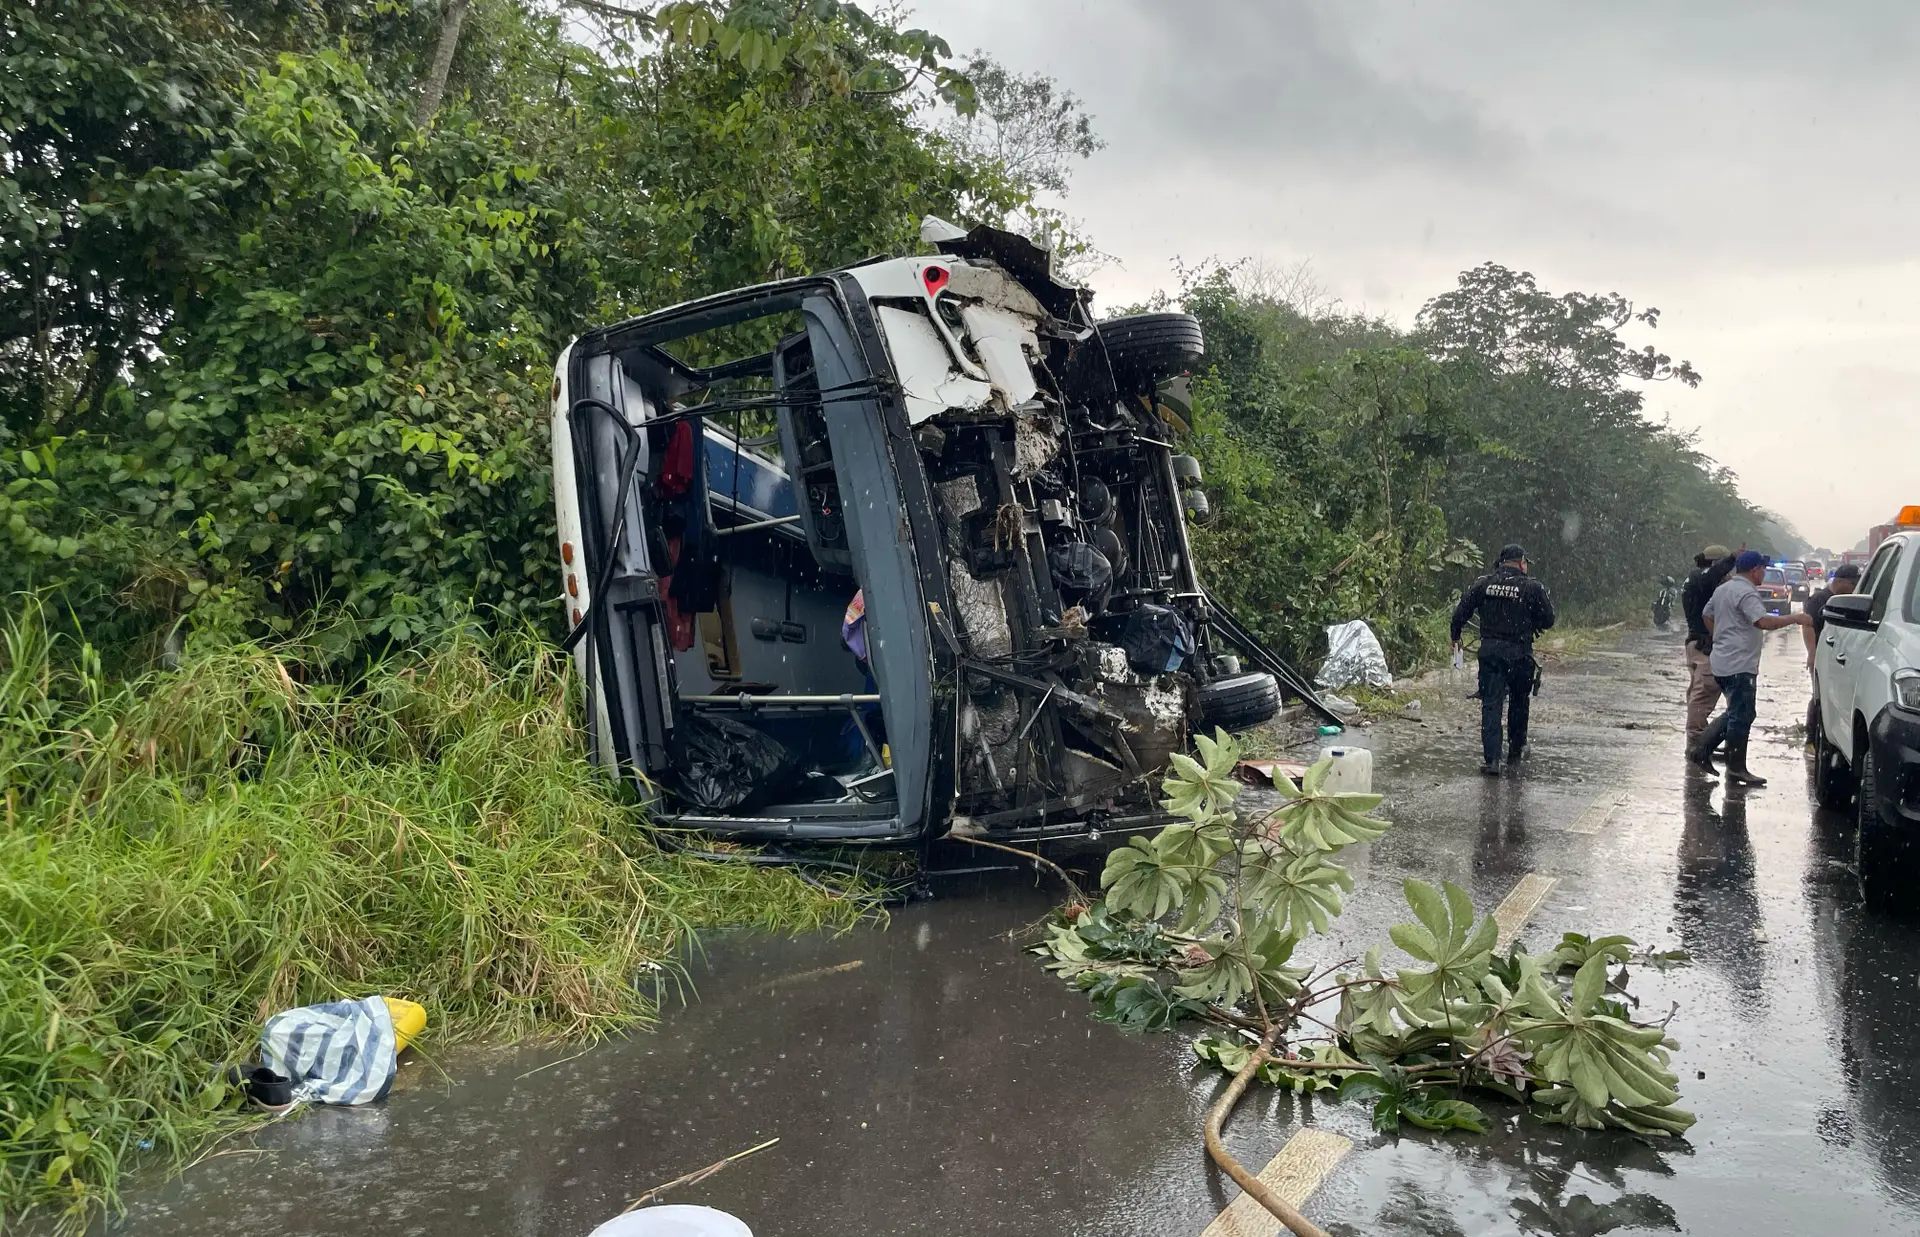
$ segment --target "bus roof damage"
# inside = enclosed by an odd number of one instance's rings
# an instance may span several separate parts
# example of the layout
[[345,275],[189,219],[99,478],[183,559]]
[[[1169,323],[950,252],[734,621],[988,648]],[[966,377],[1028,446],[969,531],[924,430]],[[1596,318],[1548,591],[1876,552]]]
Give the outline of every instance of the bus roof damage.
[[1207,510],[1197,462],[1175,452],[1156,390],[1202,356],[1198,322],[1183,314],[1146,314],[1095,323],[1084,291],[1056,279],[1047,252],[1017,235],[981,227],[966,234],[929,220],[939,255],[887,260],[723,294],[587,333],[556,364],[553,441],[559,538],[573,653],[586,683],[594,759],[636,784],[662,823],[748,837],[909,843],[957,831],[1030,838],[1160,823],[1154,777],[1199,727],[1248,728],[1278,712],[1281,680],[1309,699],[1311,691],[1210,603],[1192,564],[1186,520]]

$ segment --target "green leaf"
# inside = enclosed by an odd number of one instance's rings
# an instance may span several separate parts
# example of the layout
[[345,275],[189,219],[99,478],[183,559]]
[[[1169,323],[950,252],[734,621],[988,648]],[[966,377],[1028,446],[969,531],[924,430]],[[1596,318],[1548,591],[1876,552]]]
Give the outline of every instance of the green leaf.
[[1264,917],[1276,927],[1298,939],[1329,931],[1331,920],[1342,912],[1343,895],[1352,891],[1355,883],[1345,868],[1331,862],[1322,852],[1294,855],[1285,848],[1258,838],[1242,842],[1242,905]]
[[1083,985],[1093,1006],[1093,1016],[1098,1020],[1113,1023],[1129,1031],[1166,1031],[1180,1020],[1201,1015],[1206,1009],[1201,1002],[1178,996],[1149,976],[1136,974],[1104,974],[1092,977]]
[[1622,964],[1630,959],[1635,943],[1631,938],[1619,935],[1590,939],[1582,934],[1569,932],[1563,935],[1562,941],[1549,956],[1555,970],[1578,969],[1595,956],[1606,957]]
[[1607,978],[1607,959],[1604,954],[1595,954],[1580,968],[1574,979],[1571,996],[1571,1005],[1576,1012],[1585,1013],[1591,1012],[1604,995]]
[[1426,928],[1429,935],[1437,943],[1434,950],[1438,951],[1438,942],[1446,939],[1450,932],[1445,898],[1429,884],[1413,878],[1403,880],[1404,895],[1419,922]]
[[1402,885],[1409,903],[1420,923],[1396,925],[1389,930],[1393,941],[1417,959],[1431,964],[1427,970],[1402,970],[1397,978],[1410,1006],[1435,1019],[1443,1016],[1450,1001],[1477,1001],[1480,981],[1489,971],[1498,927],[1489,916],[1475,926],[1471,901],[1459,886],[1446,881],[1443,893],[1418,880],[1408,879]]
[[1275,1002],[1293,997],[1309,970],[1286,965],[1296,942],[1293,937],[1269,925],[1251,926],[1244,941],[1225,936],[1212,937],[1200,944],[1209,961],[1188,971],[1186,980],[1173,989],[1180,995],[1230,1008],[1236,1005],[1259,985],[1264,1000]]
[[1183,753],[1175,753],[1169,758],[1172,771],[1163,781],[1164,804],[1168,810],[1197,822],[1204,822],[1228,812],[1241,791],[1241,785],[1233,775],[1242,751],[1238,741],[1222,730],[1212,737],[1201,735],[1195,737],[1195,747],[1202,759],[1197,760]]
[[1461,1130],[1482,1135],[1487,1129],[1485,1114],[1473,1104],[1459,1099],[1443,1098],[1428,1090],[1419,1089],[1399,1103],[1399,1115],[1423,1128],[1436,1131]]

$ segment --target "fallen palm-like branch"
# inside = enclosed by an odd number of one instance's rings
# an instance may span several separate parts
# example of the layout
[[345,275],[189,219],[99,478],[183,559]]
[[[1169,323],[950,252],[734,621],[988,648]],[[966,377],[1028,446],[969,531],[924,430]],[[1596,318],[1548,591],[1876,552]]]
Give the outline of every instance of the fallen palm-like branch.
[[1234,1078],[1207,1120],[1207,1151],[1245,1190],[1298,1233],[1317,1232],[1225,1153],[1218,1130],[1252,1081],[1369,1103],[1375,1128],[1391,1133],[1406,1123],[1427,1129],[1485,1133],[1488,1118],[1462,1095],[1472,1089],[1527,1104],[1542,1121],[1596,1129],[1614,1126],[1657,1137],[1683,1134],[1695,1118],[1679,1109],[1666,1022],[1636,1021],[1626,964],[1684,965],[1684,955],[1638,953],[1628,937],[1567,935],[1551,953],[1535,958],[1519,947],[1496,951],[1497,926],[1454,883],[1402,882],[1414,922],[1393,926],[1390,940],[1416,965],[1389,968],[1379,947],[1319,969],[1292,964],[1293,949],[1309,936],[1326,934],[1355,883],[1334,858],[1349,845],[1379,837],[1391,824],[1372,815],[1380,796],[1331,792],[1324,785],[1330,761],[1312,766],[1298,784],[1276,772],[1277,811],[1248,816],[1236,813],[1238,745],[1222,734],[1197,740],[1198,758],[1174,756],[1164,806],[1187,820],[1113,852],[1102,874],[1103,897],[1057,916],[1034,951],[1091,1000],[1094,1017],[1134,1031],[1164,1030],[1193,1019],[1225,1028],[1194,1040],[1195,1055]]

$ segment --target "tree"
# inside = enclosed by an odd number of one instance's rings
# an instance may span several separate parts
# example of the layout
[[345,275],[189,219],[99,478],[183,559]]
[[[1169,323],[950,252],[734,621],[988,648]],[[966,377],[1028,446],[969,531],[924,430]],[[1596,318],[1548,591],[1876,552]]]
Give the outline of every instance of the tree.
[[1416,659],[1434,643],[1432,617],[1442,601],[1442,584],[1464,548],[1455,545],[1437,495],[1445,462],[1469,440],[1443,369],[1380,322],[1327,315],[1312,319],[1279,300],[1244,295],[1235,285],[1238,268],[1210,267],[1189,274],[1182,302],[1203,321],[1209,372],[1196,383],[1186,448],[1201,459],[1215,515],[1194,537],[1210,586],[1274,644],[1306,659],[1325,625],[1363,615],[1373,622],[1396,659]]
[[446,0],[433,60],[421,87],[413,118],[416,127],[426,127],[438,110],[469,5],[469,0]]
[[1078,97],[1044,74],[1016,74],[977,50],[965,68],[974,89],[976,108],[969,114],[953,116],[942,130],[959,145],[998,165],[1009,178],[1032,185],[1036,190],[1065,195],[1075,161],[1088,158],[1104,147]]
[[965,70],[974,92],[974,109],[950,115],[939,131],[973,166],[992,170],[998,180],[1034,189],[1017,208],[1003,208],[985,220],[1048,244],[1068,278],[1083,280],[1110,260],[1057,203],[1067,192],[1075,164],[1104,148],[1080,99],[1046,75],[1013,73],[981,51],[976,51]]
[[322,601],[349,605],[372,637],[404,640],[475,604],[507,614],[533,611],[554,595],[545,393],[553,354],[584,326],[730,287],[912,249],[921,215],[997,219],[1030,201],[1034,188],[931,133],[933,116],[971,105],[971,87],[940,40],[838,3],[675,3],[640,12],[600,54],[577,44],[556,15],[526,0],[475,0],[430,7],[361,0],[286,7],[275,0],[88,0],[85,23],[27,3],[2,16],[17,53],[0,92],[10,159],[0,177],[0,382],[1,587],[56,586],[95,623],[170,626],[185,612],[282,625]]
[[1531,275],[1490,263],[1463,273],[1456,288],[1428,302],[1417,318],[1415,340],[1438,360],[1458,394],[1473,439],[1450,461],[1440,501],[1455,531],[1486,546],[1519,540],[1565,602],[1609,606],[1686,563],[1705,543],[1757,541],[1758,515],[1739,495],[1731,477],[1698,452],[1693,438],[1647,419],[1640,385],[1670,381],[1692,388],[1702,380],[1695,368],[1647,345],[1634,349],[1622,336],[1630,326],[1657,327],[1658,310],[1637,308],[1620,295],[1548,294]]

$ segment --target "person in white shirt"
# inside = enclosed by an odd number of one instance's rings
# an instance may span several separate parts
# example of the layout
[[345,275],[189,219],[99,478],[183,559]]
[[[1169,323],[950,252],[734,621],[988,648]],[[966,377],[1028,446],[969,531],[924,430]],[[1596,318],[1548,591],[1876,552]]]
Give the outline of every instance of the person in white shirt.
[[1718,772],[1712,762],[1713,751],[1724,738],[1727,748],[1726,780],[1732,785],[1765,786],[1766,779],[1749,771],[1746,752],[1757,703],[1757,675],[1766,633],[1790,626],[1807,626],[1813,622],[1809,614],[1769,615],[1757,590],[1767,566],[1767,556],[1749,549],[1738,556],[1733,574],[1712,594],[1703,615],[1712,639],[1710,668],[1726,700],[1725,709],[1707,728],[1688,756],[1693,763],[1711,773]]

